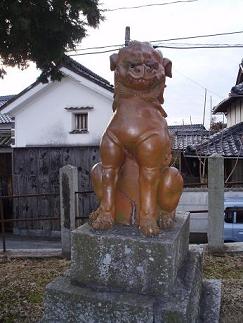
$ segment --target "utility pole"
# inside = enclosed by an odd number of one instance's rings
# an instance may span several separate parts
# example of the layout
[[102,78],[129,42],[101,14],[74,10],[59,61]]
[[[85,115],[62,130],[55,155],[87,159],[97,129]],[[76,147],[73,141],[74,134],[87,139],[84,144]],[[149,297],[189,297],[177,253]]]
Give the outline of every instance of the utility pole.
[[204,102],[203,117],[203,127],[205,124],[205,113],[207,98],[207,89],[205,88]]
[[130,26],[126,26],[125,33],[125,46],[129,46],[128,45],[130,41]]
[[210,96],[210,129],[212,127],[213,121],[213,107],[212,100],[212,96]]

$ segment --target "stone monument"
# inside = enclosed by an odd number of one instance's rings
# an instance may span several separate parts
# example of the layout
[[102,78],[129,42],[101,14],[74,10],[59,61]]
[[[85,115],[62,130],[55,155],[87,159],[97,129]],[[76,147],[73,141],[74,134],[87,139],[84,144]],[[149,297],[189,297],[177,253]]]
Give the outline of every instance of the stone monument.
[[176,208],[182,191],[183,181],[178,171],[170,166],[171,158],[171,149],[170,138],[165,119],[166,114],[162,107],[166,76],[171,77],[171,62],[148,43],[130,42],[127,47],[122,48],[119,53],[111,56],[111,70],[115,71],[114,115],[103,136],[101,143],[101,162],[94,166],[91,173],[94,189],[100,201],[100,207],[90,215],[90,222],[72,231],[72,247],[71,268],[64,276],[58,278],[47,286],[45,297],[45,309],[42,322],[79,322],[92,323],[107,322],[167,323],[218,322],[220,305],[220,283],[216,281],[203,281],[202,276],[201,252],[196,248],[189,248],[189,214],[176,213]]

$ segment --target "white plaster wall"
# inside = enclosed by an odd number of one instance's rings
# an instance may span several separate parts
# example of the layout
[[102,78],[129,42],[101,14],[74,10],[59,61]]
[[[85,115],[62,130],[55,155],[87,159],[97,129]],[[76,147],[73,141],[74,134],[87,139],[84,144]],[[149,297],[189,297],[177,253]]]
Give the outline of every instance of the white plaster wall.
[[[179,204],[177,208],[178,211],[186,212],[194,210],[208,210],[208,191],[187,191],[185,190],[182,194]],[[191,214],[190,227],[190,232],[198,232],[203,233],[207,232],[208,228],[208,213],[197,213]],[[243,191],[225,191],[224,195],[226,199],[227,198],[239,198],[243,199]]]
[[227,127],[230,127],[234,125],[243,121],[243,103],[240,101],[242,100],[237,100],[233,105],[232,103],[228,109],[227,120]]
[[[39,92],[23,103],[16,109],[15,120],[15,129],[16,143],[15,147],[35,146],[46,145],[94,145],[99,144],[100,138],[110,119],[112,114],[112,93],[107,91],[108,95],[104,96],[72,79],[66,77],[60,82],[51,83]],[[65,107],[70,107],[73,106],[93,106],[93,110],[87,110],[88,114],[88,133],[80,134],[70,134],[72,127],[72,112],[65,110]]]

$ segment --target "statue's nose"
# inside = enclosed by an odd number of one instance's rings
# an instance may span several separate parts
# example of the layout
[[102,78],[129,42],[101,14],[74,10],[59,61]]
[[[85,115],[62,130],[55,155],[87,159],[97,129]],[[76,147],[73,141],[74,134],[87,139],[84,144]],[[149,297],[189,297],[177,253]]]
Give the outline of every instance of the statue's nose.
[[136,79],[137,78],[141,78],[143,77],[145,72],[145,68],[144,64],[140,65],[136,65],[134,69]]

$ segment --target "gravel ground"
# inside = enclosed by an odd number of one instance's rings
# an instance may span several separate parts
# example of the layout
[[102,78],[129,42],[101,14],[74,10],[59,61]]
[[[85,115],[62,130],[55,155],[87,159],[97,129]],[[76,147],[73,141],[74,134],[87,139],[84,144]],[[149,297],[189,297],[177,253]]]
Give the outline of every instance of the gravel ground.
[[204,277],[209,278],[214,278],[222,280],[222,297],[221,304],[220,323],[243,323],[243,254],[238,253],[236,254],[225,254],[214,256],[204,255]]
[[[43,306],[42,308],[43,296],[43,292],[47,283],[51,281],[57,276],[63,273],[69,266],[70,262],[61,258],[29,259],[18,259],[2,258],[0,261],[0,323],[23,322],[37,322],[42,316]],[[222,279],[223,286],[222,291],[221,323],[243,323],[243,254],[228,254],[212,256],[205,254],[204,259],[204,276],[207,278],[213,278]]]

